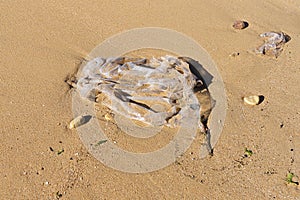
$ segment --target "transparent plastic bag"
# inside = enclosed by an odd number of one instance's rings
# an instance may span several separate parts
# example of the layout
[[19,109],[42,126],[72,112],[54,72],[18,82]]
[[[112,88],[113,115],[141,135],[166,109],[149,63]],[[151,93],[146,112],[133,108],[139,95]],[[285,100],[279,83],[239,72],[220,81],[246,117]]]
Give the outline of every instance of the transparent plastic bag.
[[289,38],[289,36],[288,36],[282,32],[268,32],[260,34],[260,37],[263,37],[265,41],[265,43],[258,48],[256,49],[256,53],[262,54],[265,55],[278,57],[282,51],[285,43],[288,42]]
[[144,59],[129,58],[123,57],[103,59],[105,58],[96,58],[88,62],[83,69],[77,83],[77,89],[79,90],[81,97],[94,101],[100,95],[104,95],[107,97],[101,103],[120,115],[132,120],[137,120],[155,126],[167,125],[173,127],[180,125],[181,112],[192,112],[192,109],[185,109],[189,107],[201,108],[196,98],[191,98],[194,94],[193,89],[197,83],[197,79],[190,69],[188,64],[182,60],[172,56],[165,56],[160,58]]

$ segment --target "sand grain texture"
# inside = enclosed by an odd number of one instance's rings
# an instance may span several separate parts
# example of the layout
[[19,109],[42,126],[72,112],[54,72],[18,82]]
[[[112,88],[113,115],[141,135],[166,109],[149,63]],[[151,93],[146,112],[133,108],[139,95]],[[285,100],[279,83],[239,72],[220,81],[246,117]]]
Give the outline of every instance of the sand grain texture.
[[[289,170],[300,177],[300,97],[299,92],[300,34],[300,2],[295,0],[282,1],[278,0],[228,1],[155,1],[59,1],[55,2],[27,0],[29,1],[0,1],[0,8],[0,119],[0,132],[1,136],[0,149],[0,199],[186,199],[300,199],[299,186],[287,185],[284,179]],[[128,174],[113,170],[103,165],[87,152],[75,131],[67,130],[67,124],[72,119],[71,100],[68,86],[64,82],[66,76],[74,71],[84,57],[97,45],[110,36],[129,29],[154,25],[179,31],[193,38],[207,50],[217,65],[226,87],[229,105],[224,130],[215,149],[213,157],[200,160],[194,153],[197,149],[197,145],[193,144],[185,156],[179,159],[177,164],[173,164],[162,170],[147,174]],[[285,46],[281,55],[276,59],[256,55],[251,51],[262,44],[258,34],[268,31],[283,31],[292,38]],[[246,107],[240,98],[255,94],[265,95],[264,103],[254,107]],[[243,30],[233,30],[232,23],[239,18],[248,21],[250,26]],[[251,157],[243,158],[245,146],[254,152]],[[228,55],[238,51],[238,56],[232,57]],[[58,155],[63,148],[64,152]]]

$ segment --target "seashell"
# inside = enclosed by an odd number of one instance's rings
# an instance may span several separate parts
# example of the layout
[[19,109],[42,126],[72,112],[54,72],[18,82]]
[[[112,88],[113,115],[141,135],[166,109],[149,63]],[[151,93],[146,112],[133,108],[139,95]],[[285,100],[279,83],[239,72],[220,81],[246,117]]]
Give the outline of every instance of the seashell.
[[107,113],[104,115],[104,118],[108,121],[112,121],[112,117],[111,114]]
[[245,104],[252,105],[257,105],[261,103],[263,101],[264,97],[261,95],[257,96],[259,95],[253,95],[251,96],[243,97],[243,100]]
[[240,20],[238,20],[234,22],[233,27],[233,28],[241,30],[247,28],[249,24],[248,23],[248,22]]
[[69,129],[73,129],[78,127],[86,123],[90,120],[91,117],[89,116],[79,116],[77,117],[71,121],[69,125]]

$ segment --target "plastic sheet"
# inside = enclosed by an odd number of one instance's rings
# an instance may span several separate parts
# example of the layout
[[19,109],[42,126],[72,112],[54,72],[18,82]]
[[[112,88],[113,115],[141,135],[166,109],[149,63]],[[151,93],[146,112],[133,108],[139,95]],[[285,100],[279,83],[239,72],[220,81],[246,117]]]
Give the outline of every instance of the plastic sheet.
[[256,52],[262,54],[270,56],[275,56],[276,58],[279,56],[283,49],[284,45],[287,41],[287,36],[282,32],[267,32],[259,35],[265,39],[265,43],[256,50]]
[[200,105],[196,98],[190,98],[195,95],[193,90],[197,82],[196,76],[191,72],[188,64],[182,60],[172,56],[166,56],[159,58],[145,59],[141,59],[121,57],[104,59],[105,58],[96,58],[88,62],[84,67],[77,83],[77,89],[79,90],[81,97],[94,101],[98,97],[102,95],[106,97],[101,103],[120,115],[132,120],[137,120],[155,126],[167,125],[173,127],[180,126],[181,112],[200,110]]

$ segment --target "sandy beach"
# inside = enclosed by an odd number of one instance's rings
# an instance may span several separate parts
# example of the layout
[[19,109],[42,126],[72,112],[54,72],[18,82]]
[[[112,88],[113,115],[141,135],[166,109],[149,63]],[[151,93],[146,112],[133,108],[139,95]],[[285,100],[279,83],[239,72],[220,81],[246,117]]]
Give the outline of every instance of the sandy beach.
[[[300,172],[300,74],[300,2],[296,0],[208,1],[185,1],[181,0],[149,1],[126,0],[120,1],[37,1],[0,1],[0,48],[0,132],[1,136],[0,149],[0,199],[296,199],[300,199]],[[71,90],[64,80],[73,73],[92,50],[107,38],[130,29],[144,27],[159,27],[178,31],[192,38],[206,50],[214,61],[224,82],[228,106],[225,125],[214,151],[214,155],[201,159],[195,154],[200,141],[193,143],[186,153],[175,162],[167,167],[150,173],[138,174],[127,173],[109,168],[96,159],[86,149],[76,131],[66,128],[73,118]],[[284,46],[281,54],[276,58],[265,55],[257,55],[252,51],[264,42],[259,34],[270,31],[285,32],[291,39]],[[264,95],[264,101],[256,106],[244,105],[242,98],[248,95]],[[235,20],[246,20],[250,25],[242,30],[237,30],[232,27]],[[286,179],[289,174],[295,174],[290,184]]]

